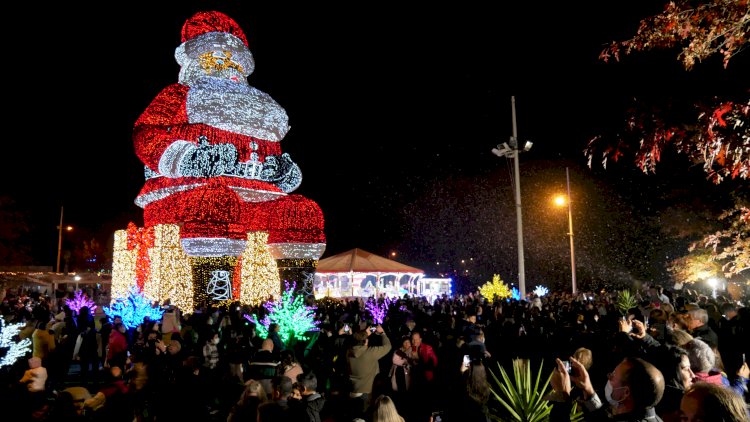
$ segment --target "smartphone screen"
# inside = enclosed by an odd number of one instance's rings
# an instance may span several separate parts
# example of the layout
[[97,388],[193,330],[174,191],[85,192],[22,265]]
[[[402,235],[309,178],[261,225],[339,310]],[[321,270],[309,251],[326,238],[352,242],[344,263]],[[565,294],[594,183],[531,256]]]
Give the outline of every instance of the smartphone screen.
[[470,356],[467,354],[463,356],[463,365],[465,368],[469,368],[470,364]]

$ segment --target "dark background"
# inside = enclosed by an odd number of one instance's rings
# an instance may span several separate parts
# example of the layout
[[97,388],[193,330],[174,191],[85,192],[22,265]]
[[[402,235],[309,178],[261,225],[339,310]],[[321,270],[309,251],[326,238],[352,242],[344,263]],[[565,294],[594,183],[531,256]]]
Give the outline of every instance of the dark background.
[[[382,255],[397,251],[397,259],[414,266],[473,257],[485,250],[482,278],[500,270],[511,279],[516,265],[515,211],[511,180],[512,164],[491,154],[489,150],[512,135],[511,96],[515,96],[519,139],[534,141],[534,148],[520,155],[524,211],[532,219],[542,192],[564,189],[566,167],[571,167],[574,187],[602,186],[601,201],[648,207],[655,198],[669,198],[659,186],[676,177],[686,192],[717,192],[696,169],[684,163],[650,178],[627,166],[603,171],[596,161],[590,170],[583,150],[591,136],[623,127],[624,112],[633,98],[689,102],[696,97],[735,93],[747,86],[748,58],[739,56],[726,71],[716,59],[687,72],[681,67],[676,50],[630,55],[620,63],[604,63],[597,58],[606,42],[632,37],[641,19],[662,10],[659,2],[537,3],[480,5],[464,2],[404,4],[394,2],[331,4],[231,1],[136,2],[27,4],[6,18],[2,31],[6,41],[5,136],[0,196],[12,198],[29,230],[21,239],[37,265],[54,264],[60,206],[65,205],[65,223],[77,226],[67,243],[96,238],[111,247],[112,233],[131,221],[142,225],[142,211],[132,203],[143,183],[142,166],[133,152],[131,136],[134,121],[162,88],[177,81],[178,67],[173,56],[183,22],[197,10],[221,10],[236,20],[245,31],[257,64],[249,83],[272,96],[288,112],[291,129],[281,145],[301,167],[304,181],[296,192],[319,202],[326,219],[327,250],[324,257],[357,247]],[[467,228],[477,219],[464,213],[473,206],[488,209],[488,226],[501,219],[500,232],[486,239],[490,231],[463,232],[472,247],[456,244],[459,233],[432,217],[441,209]],[[568,271],[564,213],[555,211],[562,235],[555,239],[561,275]],[[663,268],[663,257],[648,257],[655,268]],[[471,200],[464,196],[472,187],[483,187]],[[460,188],[444,193],[457,179]],[[648,199],[637,199],[646,192],[654,192]],[[692,169],[694,176],[684,177],[685,169]],[[442,268],[425,268],[434,275]]]

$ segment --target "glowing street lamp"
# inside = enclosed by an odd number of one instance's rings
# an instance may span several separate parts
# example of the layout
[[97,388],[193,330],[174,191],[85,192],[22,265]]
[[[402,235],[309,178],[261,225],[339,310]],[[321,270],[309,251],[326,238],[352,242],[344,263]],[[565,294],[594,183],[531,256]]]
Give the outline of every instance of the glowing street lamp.
[[707,282],[710,287],[711,287],[712,291],[712,296],[715,300],[717,296],[716,290],[718,286],[719,282],[718,278],[712,277],[708,279],[707,278]]
[[572,282],[572,292],[574,295],[577,293],[576,278],[574,243],[574,237],[572,217],[572,202],[570,192],[570,185],[569,170],[566,166],[567,192],[567,196],[561,195],[555,197],[554,201],[557,206],[563,206],[567,205],[568,209],[569,234],[570,240],[571,272]]

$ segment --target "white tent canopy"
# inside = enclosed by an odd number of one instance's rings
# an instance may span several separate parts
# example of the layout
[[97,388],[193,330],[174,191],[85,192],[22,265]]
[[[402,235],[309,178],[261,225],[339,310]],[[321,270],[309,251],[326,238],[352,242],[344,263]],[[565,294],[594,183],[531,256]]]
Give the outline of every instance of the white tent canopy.
[[424,275],[424,271],[360,249],[356,248],[351,250],[320,260],[316,269],[314,291],[315,297],[361,297],[378,296],[382,294],[389,296],[401,296],[405,294],[419,294],[421,290],[419,281]]

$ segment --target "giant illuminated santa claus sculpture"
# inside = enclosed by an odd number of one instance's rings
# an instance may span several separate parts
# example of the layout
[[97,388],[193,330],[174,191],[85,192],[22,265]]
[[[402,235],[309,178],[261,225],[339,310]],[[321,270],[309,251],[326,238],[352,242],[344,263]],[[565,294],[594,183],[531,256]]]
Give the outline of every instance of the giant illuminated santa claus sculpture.
[[244,33],[236,22],[221,12],[198,12],[186,21],[182,29],[182,44],[176,49],[175,57],[181,67],[178,82],[163,89],[135,122],[134,141],[136,154],[144,164],[146,181],[135,202],[144,209],[144,228],[130,227],[116,235],[113,297],[128,284],[136,283],[148,297],[157,300],[172,299],[194,309],[213,301],[236,300],[255,303],[279,293],[282,279],[302,283],[301,278],[309,278],[325,248],[322,212],[315,202],[298,195],[290,195],[301,183],[301,171],[279,144],[289,129],[287,113],[269,95],[249,85],[247,78],[254,70],[254,61]]

